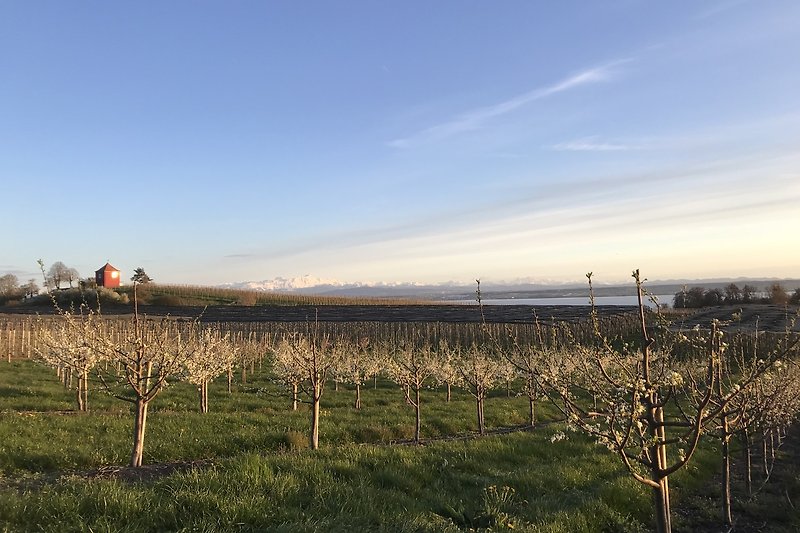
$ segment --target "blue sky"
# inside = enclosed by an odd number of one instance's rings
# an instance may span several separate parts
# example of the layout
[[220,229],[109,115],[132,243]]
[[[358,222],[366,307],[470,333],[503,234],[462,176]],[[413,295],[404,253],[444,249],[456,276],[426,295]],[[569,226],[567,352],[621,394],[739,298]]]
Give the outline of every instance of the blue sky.
[[348,282],[428,282],[485,280],[578,280],[592,270],[599,281],[626,280],[634,267],[651,279],[757,276],[800,277],[800,2],[740,0],[653,2],[620,0],[604,2],[455,1],[231,2],[1,2],[0,9],[0,180],[2,187],[0,274],[11,271],[24,280],[37,275],[36,260],[62,261],[87,276],[107,260],[125,272],[141,265],[156,281],[208,284],[309,275]]

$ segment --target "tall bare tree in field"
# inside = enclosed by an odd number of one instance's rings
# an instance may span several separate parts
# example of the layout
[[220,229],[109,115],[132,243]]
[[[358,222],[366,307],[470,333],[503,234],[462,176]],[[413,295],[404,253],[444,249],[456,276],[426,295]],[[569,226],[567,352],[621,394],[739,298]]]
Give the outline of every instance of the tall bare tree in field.
[[183,373],[186,380],[198,387],[201,413],[207,413],[209,409],[208,402],[208,385],[215,378],[227,372],[238,355],[238,349],[231,343],[229,334],[224,334],[207,327],[201,330],[194,339],[189,339],[194,345],[189,351],[189,355],[183,365]]
[[536,417],[536,402],[545,396],[544,379],[542,375],[557,364],[556,360],[562,359],[555,340],[546,334],[538,318],[534,315],[535,334],[528,343],[521,342],[518,338],[511,336],[510,346],[501,350],[502,355],[515,370],[523,382],[523,392],[527,396],[529,405],[528,420],[531,428],[535,427]]
[[77,376],[77,383],[75,388],[78,411],[88,411],[89,374],[105,356],[93,346],[100,316],[83,305],[76,313],[62,312],[58,321],[47,320],[40,318],[37,322],[37,335],[39,339],[35,353],[47,364],[63,371],[65,370]]
[[[633,477],[652,490],[656,528],[659,533],[671,532],[669,477],[688,464],[708,426],[716,422],[725,423],[733,402],[768,367],[762,360],[752,372],[739,376],[736,385],[729,388],[720,385],[723,354],[727,346],[724,334],[714,321],[707,331],[698,330],[690,340],[692,349],[679,349],[679,345],[687,339],[685,335],[675,333],[665,327],[649,326],[646,319],[643,283],[637,270],[633,272],[639,303],[639,339],[624,338],[610,339],[605,337],[594,308],[592,314],[595,336],[594,343],[579,345],[568,371],[550,383],[560,396],[570,423],[591,435],[617,455]],[[590,296],[592,277],[589,272]]]
[[100,374],[106,388],[117,398],[132,403],[134,408],[133,444],[129,466],[137,467],[142,465],[148,410],[150,404],[167,384],[168,378],[179,376],[186,363],[191,359],[198,348],[199,324],[195,321],[181,323],[167,318],[154,320],[145,318],[136,313],[129,323],[109,324],[99,332],[95,341],[98,350],[122,368],[115,376],[108,377]]
[[461,377],[458,366],[457,352],[445,339],[439,341],[436,351],[436,362],[433,377],[437,383],[446,385],[446,401],[450,403],[452,395],[452,386],[457,385],[461,383]]
[[[62,283],[69,282],[71,287],[73,281],[79,277],[76,270],[68,267],[61,261],[53,263],[47,273],[46,277],[47,285],[52,284],[56,290],[60,289]],[[39,265],[43,267],[42,263]]]
[[305,370],[296,363],[296,358],[294,351],[291,347],[291,341],[287,338],[283,338],[273,352],[273,372],[281,382],[287,386],[291,392],[291,400],[292,410],[297,410],[298,408],[300,387],[304,380],[306,375]]
[[496,352],[495,347],[486,344],[480,345],[474,344],[468,348],[459,350],[458,367],[461,380],[467,390],[475,399],[478,431],[481,435],[485,434],[485,420],[484,411],[485,401],[489,391],[499,379],[498,372],[504,362]]
[[341,355],[334,369],[335,379],[355,386],[355,392],[354,409],[361,409],[361,393],[363,384],[381,371],[382,366],[368,337],[361,337],[351,342],[343,344]]
[[[419,443],[421,435],[421,390],[436,371],[437,357],[429,344],[423,342],[416,346],[412,339],[405,343],[388,347],[389,356],[387,371],[391,380],[402,386],[408,403],[415,408],[415,426],[414,441]],[[410,395],[413,389],[414,396]]]
[[[721,330],[723,323],[713,322],[712,334],[717,336],[718,358],[714,363],[715,378],[711,403],[712,411],[717,415],[709,421],[712,435],[716,436],[721,444],[722,519],[728,525],[733,525],[731,479],[731,451],[733,437],[738,434],[744,434],[747,477],[750,471],[749,434],[754,425],[765,420],[773,413],[785,413],[788,407],[792,412],[788,419],[794,417],[794,408],[799,404],[794,398],[797,377],[795,372],[788,372],[786,361],[793,361],[797,355],[798,338],[788,330],[783,334],[772,334],[767,340],[757,332],[741,332],[736,335],[730,335]],[[692,379],[690,391],[697,397],[703,395],[711,384]],[[687,342],[694,340],[683,334]]]
[[303,376],[303,380],[300,384],[301,391],[308,395],[311,407],[311,419],[309,435],[309,443],[311,448],[317,450],[319,446],[320,401],[324,391],[325,381],[332,372],[341,356],[342,344],[341,339],[333,340],[330,335],[319,331],[319,325],[316,321],[307,327],[307,333],[286,334],[276,349],[285,365],[298,375]]
[[[61,310],[53,296],[53,302],[63,328],[82,351],[97,359],[112,362],[116,371],[109,373],[98,371],[97,375],[104,389],[117,398],[134,404],[133,446],[129,463],[134,468],[142,465],[148,409],[151,401],[166,387],[168,377],[177,376],[198,345],[195,340],[199,335],[199,321],[180,322],[166,318],[154,320],[139,315],[136,297],[133,317],[120,320],[101,320],[100,310],[81,315],[82,320],[77,321],[75,315]],[[39,260],[40,268],[44,271],[43,261]]]
[[[652,490],[656,528],[659,533],[671,532],[669,485],[669,476],[687,464],[697,447],[711,399],[715,378],[713,363],[718,357],[717,345],[709,343],[705,371],[710,387],[689,414],[683,407],[666,409],[676,399],[686,377],[679,372],[668,346],[660,346],[646,324],[642,285],[638,270],[633,273],[639,299],[640,339],[635,343],[609,341],[601,332],[597,315],[593,310],[592,317],[597,339],[592,345],[578,345],[568,371],[547,377],[556,381],[548,384],[562,399],[565,412],[571,424],[593,436],[617,456],[635,479]],[[677,456],[673,461],[668,458],[668,446],[677,449]],[[588,277],[591,292],[591,272]],[[681,413],[674,419],[672,413]]]

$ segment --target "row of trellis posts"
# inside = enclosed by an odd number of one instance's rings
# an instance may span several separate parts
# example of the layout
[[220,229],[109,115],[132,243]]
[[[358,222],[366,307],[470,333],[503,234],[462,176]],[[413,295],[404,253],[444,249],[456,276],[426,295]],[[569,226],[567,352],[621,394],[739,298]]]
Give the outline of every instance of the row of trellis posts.
[[[223,333],[228,333],[235,344],[248,346],[262,352],[261,357],[267,352],[277,338],[284,333],[308,331],[311,327],[317,328],[319,334],[350,339],[368,338],[374,342],[427,342],[434,345],[440,340],[445,340],[452,345],[466,346],[490,338],[523,344],[531,342],[538,333],[534,324],[492,324],[431,322],[427,323],[405,322],[323,322],[318,324],[282,322],[217,322],[204,324]],[[41,342],[36,332],[61,318],[56,316],[34,316],[0,315],[0,356],[9,363],[15,359],[34,359]],[[103,317],[108,333],[114,336],[121,336],[133,325],[130,317]],[[588,328],[570,328],[571,340],[583,341],[591,337],[592,331]],[[251,374],[260,358],[251,356],[242,367],[244,372],[249,369]],[[177,319],[178,329],[181,321]]]

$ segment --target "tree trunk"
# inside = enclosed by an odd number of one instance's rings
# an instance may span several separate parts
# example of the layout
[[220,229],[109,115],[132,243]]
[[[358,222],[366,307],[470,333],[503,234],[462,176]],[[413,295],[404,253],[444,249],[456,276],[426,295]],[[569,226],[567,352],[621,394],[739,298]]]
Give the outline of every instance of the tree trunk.
[[149,403],[140,398],[135,402],[135,419],[133,437],[133,447],[130,462],[130,467],[138,467],[142,466],[142,461],[144,445],[147,413]]
[[415,389],[415,405],[414,403],[415,411],[415,434],[414,439],[417,444],[420,440],[421,430],[421,422],[420,399],[420,389],[418,385]]
[[645,402],[649,415],[648,420],[649,432],[654,439],[655,443],[649,450],[650,455],[653,459],[652,474],[652,480],[659,484],[653,488],[653,493],[656,524],[658,533],[671,533],[671,516],[669,486],[668,477],[661,477],[660,472],[667,468],[667,450],[664,444],[666,437],[664,425],[664,407],[653,407],[658,404],[657,396],[651,395]]
[[204,382],[198,387],[200,399],[200,412],[206,414],[204,413],[208,413],[208,382]]
[[483,396],[479,391],[476,395],[477,412],[478,426],[479,434],[484,436],[485,432],[484,422],[483,403]]
[[746,427],[742,433],[743,450],[745,465],[745,484],[748,496],[752,496],[752,462],[750,436]]
[[298,383],[293,381],[292,386],[292,410],[295,411],[298,409]]
[[722,457],[722,503],[723,519],[726,525],[732,525],[731,502],[730,463],[730,435],[728,432],[728,423],[727,418],[724,414],[722,417],[722,441],[721,445]]
[[227,376],[227,391],[230,395],[232,392],[233,372],[232,365],[228,365]]
[[75,390],[76,390],[76,395],[77,409],[82,412],[86,410],[84,402],[84,399],[82,387],[82,375],[78,380],[78,385]]
[[84,371],[82,382],[83,384],[83,410],[88,412],[88,371]]
[[[668,488],[664,486],[665,479],[659,480],[659,487],[653,487],[652,491],[655,513],[656,529],[657,533],[671,533],[670,513],[669,506]],[[667,491],[665,493],[665,487]]]
[[447,391],[447,396],[446,401],[449,402],[451,401],[451,383],[449,382],[448,381],[446,385]]
[[533,396],[529,396],[529,424],[532,429],[535,427],[535,399]]
[[354,406],[355,409],[360,410],[361,408],[361,388],[360,383],[356,383],[356,394]]
[[319,448],[319,425],[321,386],[319,383],[315,383],[313,387],[312,399],[311,422],[311,428],[309,441],[311,449],[316,450]]

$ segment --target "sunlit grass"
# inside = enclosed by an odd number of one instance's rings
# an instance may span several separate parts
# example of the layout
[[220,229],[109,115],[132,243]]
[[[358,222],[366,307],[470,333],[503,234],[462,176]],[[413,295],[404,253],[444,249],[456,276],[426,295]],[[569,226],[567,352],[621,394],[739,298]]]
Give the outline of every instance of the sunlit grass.
[[[198,413],[197,390],[185,383],[173,383],[152,404],[145,446],[145,465],[192,462],[195,467],[138,481],[93,477],[101,467],[127,464],[131,443],[132,417],[129,405],[93,389],[88,414],[74,412],[72,396],[58,381],[53,370],[26,360],[0,366],[0,529],[10,531],[456,531],[485,528],[548,532],[651,531],[651,493],[629,476],[615,457],[583,435],[570,432],[567,441],[551,442],[552,435],[563,430],[556,409],[542,404],[538,410],[541,424],[534,430],[475,438],[476,422],[474,397],[456,388],[449,403],[442,388],[425,389],[422,396],[423,446],[411,445],[415,415],[398,386],[381,379],[362,388],[362,410],[353,409],[354,390],[329,382],[322,400],[321,450],[308,450],[306,439],[310,419],[307,404],[292,412],[287,392],[258,371],[228,393],[223,379],[211,385],[209,414]],[[705,444],[691,464],[671,478],[674,508],[680,509],[688,495],[713,492],[718,450]],[[489,430],[526,424],[527,399],[495,389],[486,402],[486,422]],[[686,531],[686,519],[676,512],[676,529]],[[714,508],[708,503],[707,515],[713,520]]]

